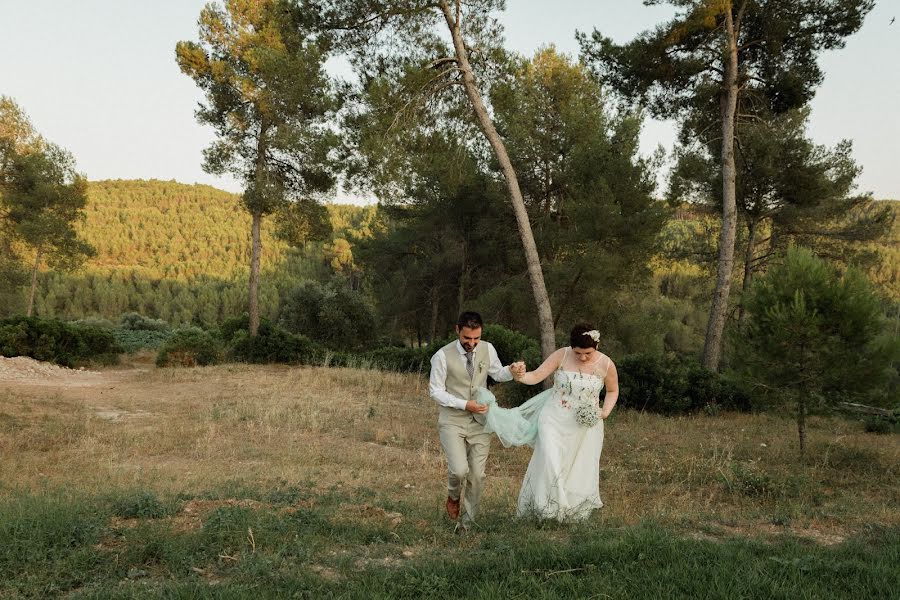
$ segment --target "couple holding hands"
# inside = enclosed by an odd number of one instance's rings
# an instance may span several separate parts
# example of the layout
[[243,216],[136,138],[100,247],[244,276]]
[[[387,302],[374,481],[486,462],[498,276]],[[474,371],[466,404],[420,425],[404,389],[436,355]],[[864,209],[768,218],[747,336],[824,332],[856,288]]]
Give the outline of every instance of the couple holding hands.
[[[492,435],[497,435],[505,447],[527,445],[534,448],[518,498],[517,515],[544,519],[583,520],[602,505],[599,493],[599,462],[603,441],[603,420],[610,414],[618,398],[618,380],[615,366],[609,357],[597,350],[600,333],[587,324],[576,325],[571,332],[569,346],[555,350],[536,370],[526,371],[525,363],[519,362],[503,367],[492,344],[481,340],[483,321],[477,312],[463,312],[456,325],[458,339],[442,348],[432,357],[429,389],[431,397],[439,404],[438,434],[448,463],[448,493],[446,508],[451,519],[457,520],[458,531],[465,532],[475,519],[484,485],[485,471]],[[532,386],[553,375],[553,386],[513,409],[501,408],[486,387],[488,375],[497,382],[514,380]],[[605,396],[601,406],[598,398],[605,387]]]

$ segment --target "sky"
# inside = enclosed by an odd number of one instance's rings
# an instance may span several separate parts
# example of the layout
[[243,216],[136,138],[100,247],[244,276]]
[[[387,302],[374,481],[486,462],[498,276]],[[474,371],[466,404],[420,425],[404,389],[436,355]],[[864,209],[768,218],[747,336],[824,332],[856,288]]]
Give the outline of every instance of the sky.
[[[205,184],[236,192],[241,188],[233,179],[205,174],[201,167],[203,150],[214,137],[211,129],[195,123],[194,112],[203,95],[190,78],[179,71],[173,54],[177,40],[197,40],[197,17],[207,0],[0,0],[0,94],[13,98],[25,111],[40,134],[74,154],[80,171],[90,179],[156,179]],[[826,76],[812,103],[809,134],[815,143],[832,147],[843,139],[852,139],[854,160],[864,169],[858,180],[860,192],[872,192],[876,198],[900,199],[900,23],[890,21],[900,14],[900,0],[879,0],[859,32],[849,38],[844,49],[824,53],[819,60]],[[527,55],[548,44],[577,58],[576,29],[589,32],[596,28],[621,43],[672,15],[670,7],[646,7],[636,0],[510,0],[500,19],[505,26],[507,47]],[[675,137],[674,124],[647,120],[641,135],[641,152],[650,155],[659,145],[671,152]],[[340,193],[334,200],[364,203],[370,199]]]

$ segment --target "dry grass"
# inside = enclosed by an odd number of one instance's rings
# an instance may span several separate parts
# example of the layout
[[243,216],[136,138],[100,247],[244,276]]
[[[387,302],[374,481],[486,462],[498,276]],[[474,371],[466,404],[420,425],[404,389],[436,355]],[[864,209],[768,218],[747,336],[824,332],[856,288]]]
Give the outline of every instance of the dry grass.
[[[286,483],[355,493],[366,489],[419,507],[438,523],[443,517],[444,464],[436,433],[436,406],[427,396],[427,382],[419,376],[361,370],[234,365],[189,369],[158,369],[141,362],[106,371],[94,385],[66,386],[64,381],[0,382],[0,496],[60,487],[90,494],[139,488],[166,494],[199,494],[235,481],[264,488]],[[620,411],[607,423],[606,445],[602,459],[601,493],[607,506],[594,518],[606,524],[633,524],[646,518],[688,528],[699,535],[741,533],[756,535],[789,531],[825,542],[835,542],[869,524],[900,525],[900,492],[895,484],[900,474],[899,437],[865,434],[860,424],[836,419],[810,419],[807,460],[798,461],[794,422],[774,416],[730,414],[716,417],[671,418]],[[504,449],[496,443],[490,458],[485,504],[511,514],[531,449]],[[371,506],[361,518],[384,517],[380,509]]]

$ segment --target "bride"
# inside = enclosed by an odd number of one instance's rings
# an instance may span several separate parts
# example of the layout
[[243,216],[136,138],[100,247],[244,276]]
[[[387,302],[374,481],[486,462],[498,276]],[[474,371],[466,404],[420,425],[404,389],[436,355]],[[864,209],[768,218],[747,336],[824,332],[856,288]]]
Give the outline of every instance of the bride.
[[[522,484],[517,507],[517,515],[564,520],[584,520],[594,509],[602,507],[599,491],[599,461],[602,449],[604,432],[603,420],[609,416],[618,399],[618,380],[615,366],[609,357],[597,350],[599,332],[588,325],[580,323],[571,330],[570,347],[557,349],[536,371],[524,372],[524,368],[513,373],[516,381],[533,386],[553,374],[555,385],[515,409],[505,409],[498,406],[492,394],[483,389],[480,402],[490,405],[485,429],[496,433],[505,446],[533,445],[534,451]],[[605,387],[606,392],[601,408],[598,396]]]

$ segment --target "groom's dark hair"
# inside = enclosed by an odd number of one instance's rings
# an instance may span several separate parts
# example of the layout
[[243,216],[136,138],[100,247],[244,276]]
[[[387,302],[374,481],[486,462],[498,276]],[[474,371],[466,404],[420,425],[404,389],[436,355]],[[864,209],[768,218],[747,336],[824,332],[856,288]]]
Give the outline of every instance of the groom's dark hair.
[[461,329],[465,327],[472,329],[483,328],[483,321],[481,316],[479,313],[471,311],[465,311],[460,314],[456,325]]

